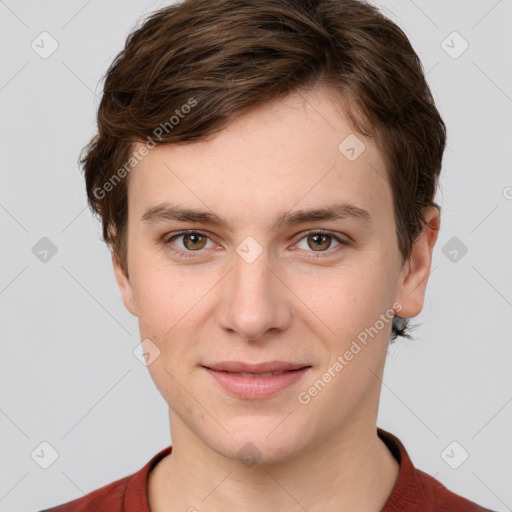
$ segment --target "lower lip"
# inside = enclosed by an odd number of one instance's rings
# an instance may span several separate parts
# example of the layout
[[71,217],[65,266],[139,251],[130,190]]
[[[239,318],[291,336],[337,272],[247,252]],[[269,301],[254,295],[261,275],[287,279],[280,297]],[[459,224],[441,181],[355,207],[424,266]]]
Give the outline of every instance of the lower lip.
[[228,392],[238,397],[248,399],[256,399],[269,397],[286,388],[296,383],[311,368],[309,367],[296,370],[286,371],[277,375],[266,377],[244,377],[236,373],[231,373],[213,370],[208,368],[205,368],[208,373],[215,378],[218,383]]

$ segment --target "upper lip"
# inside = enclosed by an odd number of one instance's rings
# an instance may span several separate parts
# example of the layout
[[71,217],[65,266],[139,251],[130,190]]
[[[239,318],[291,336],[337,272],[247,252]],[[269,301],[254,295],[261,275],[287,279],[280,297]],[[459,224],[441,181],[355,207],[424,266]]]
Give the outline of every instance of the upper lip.
[[218,371],[224,371],[234,373],[261,373],[283,371],[295,370],[310,366],[299,363],[280,361],[273,361],[258,363],[246,363],[234,361],[225,361],[212,364],[204,367]]

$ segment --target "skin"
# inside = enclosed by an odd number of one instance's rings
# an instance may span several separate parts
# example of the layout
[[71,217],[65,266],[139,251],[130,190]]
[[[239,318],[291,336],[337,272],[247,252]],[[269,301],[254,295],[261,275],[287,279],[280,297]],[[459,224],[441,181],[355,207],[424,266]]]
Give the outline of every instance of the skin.
[[[307,405],[297,401],[298,393],[311,387],[364,330],[375,324],[380,315],[400,304],[400,316],[413,317],[421,312],[440,220],[437,208],[424,211],[429,224],[415,243],[410,260],[402,267],[393,214],[392,191],[385,177],[383,158],[373,142],[357,134],[367,147],[355,161],[348,160],[337,147],[353,131],[326,89],[316,89],[262,105],[239,118],[209,140],[188,145],[163,145],[151,150],[130,174],[128,188],[128,277],[113,255],[114,271],[126,308],[139,319],[141,340],[150,339],[161,353],[148,367],[152,378],[168,405],[173,451],[150,472],[148,490],[151,511],[222,511],[233,505],[240,511],[380,511],[391,493],[400,467],[376,432],[377,413],[391,322],[387,323]],[[200,365],[224,360],[255,362],[278,360],[301,362],[312,367],[300,381],[269,398],[243,400],[226,393]],[[270,231],[275,216],[283,211],[323,207],[344,199],[367,210],[372,218],[368,225],[351,219],[307,222]],[[192,222],[142,223],[141,216],[149,208],[164,202],[211,211],[226,218],[234,230]],[[249,264],[235,250],[249,236],[263,249],[261,255]],[[256,465],[246,466],[236,454],[248,441],[258,448],[260,459]],[[345,247],[329,237],[316,249],[314,233],[302,234],[309,229],[329,231],[353,242]],[[183,237],[165,243],[164,236],[186,229],[206,231],[208,237],[190,240]],[[195,254],[193,259],[172,253],[171,247]]]

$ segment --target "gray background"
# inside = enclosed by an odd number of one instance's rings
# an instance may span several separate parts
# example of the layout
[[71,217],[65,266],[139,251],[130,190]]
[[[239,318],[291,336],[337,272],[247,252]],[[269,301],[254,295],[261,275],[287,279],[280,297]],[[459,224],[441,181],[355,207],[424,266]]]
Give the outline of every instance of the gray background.
[[[77,166],[78,152],[94,133],[95,112],[99,102],[99,79],[140,17],[169,2],[0,0],[0,142],[0,225],[1,241],[0,290],[0,511],[35,511],[70,500],[140,469],[155,453],[171,443],[166,404],[133,351],[139,342],[137,319],[124,309],[113,275],[109,253],[100,236],[100,227],[87,210],[84,182]],[[438,107],[449,129],[441,187],[442,227],[434,255],[430,280],[416,341],[400,341],[390,351],[385,371],[378,425],[400,437],[416,466],[434,476],[451,490],[497,511],[512,510],[512,442],[510,438],[512,419],[511,333],[512,329],[512,65],[512,0],[448,1],[395,0],[377,4],[405,30],[422,61]],[[59,454],[52,466],[44,469],[30,456],[46,440]],[[46,60],[30,47],[46,30],[60,45]],[[32,252],[35,245],[45,236],[58,248],[44,263]],[[464,448],[470,457],[456,469],[449,467],[461,460]],[[460,56],[463,41],[454,30],[470,45]],[[458,443],[453,450],[444,451],[454,441]]]

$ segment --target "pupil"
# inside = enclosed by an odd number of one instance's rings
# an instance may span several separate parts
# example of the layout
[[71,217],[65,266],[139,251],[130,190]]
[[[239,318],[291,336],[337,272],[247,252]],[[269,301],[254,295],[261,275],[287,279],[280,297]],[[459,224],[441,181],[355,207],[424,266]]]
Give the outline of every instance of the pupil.
[[325,244],[325,240],[327,239],[328,235],[318,234],[314,235],[313,234],[314,243],[316,247],[318,247],[324,244]]
[[196,233],[191,233],[193,234],[188,234],[185,239],[187,239],[191,242],[188,244],[186,244],[187,246],[192,245],[192,246],[200,242],[201,236]]

